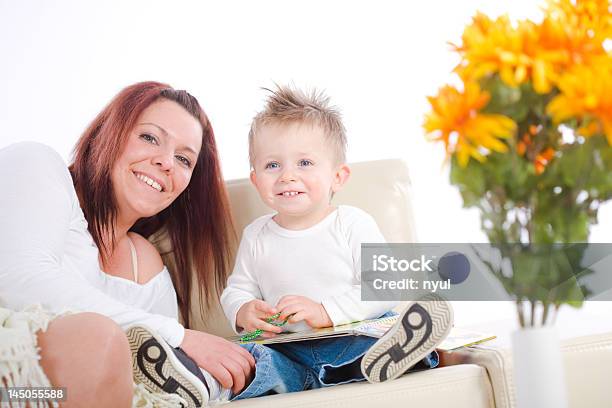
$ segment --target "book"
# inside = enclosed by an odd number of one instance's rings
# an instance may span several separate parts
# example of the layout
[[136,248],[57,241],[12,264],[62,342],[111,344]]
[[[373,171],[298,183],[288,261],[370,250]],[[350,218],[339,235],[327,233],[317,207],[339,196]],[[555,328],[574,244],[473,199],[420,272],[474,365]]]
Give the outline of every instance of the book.
[[[314,329],[298,332],[286,332],[278,334],[272,338],[259,338],[244,342],[240,340],[242,336],[234,336],[228,339],[239,344],[255,343],[262,344],[275,344],[289,342],[306,341],[311,340],[356,335],[363,335],[378,338],[382,337],[395,323],[398,319],[399,315],[385,317],[357,322],[326,328]],[[453,327],[447,337],[437,348],[438,350],[449,351],[464,347],[475,345],[494,339],[496,336],[490,333],[482,333]]]

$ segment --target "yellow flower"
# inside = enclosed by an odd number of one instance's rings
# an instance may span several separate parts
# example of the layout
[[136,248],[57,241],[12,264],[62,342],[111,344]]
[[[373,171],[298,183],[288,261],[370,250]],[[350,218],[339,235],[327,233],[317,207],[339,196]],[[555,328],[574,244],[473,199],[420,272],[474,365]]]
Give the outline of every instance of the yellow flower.
[[564,70],[576,63],[587,63],[590,59],[606,54],[602,44],[611,32],[609,0],[577,0],[575,5],[569,0],[555,0],[550,3],[544,19],[540,25],[527,20],[519,21],[514,27],[506,15],[493,20],[479,12],[473,19],[472,24],[466,27],[462,36],[462,46],[453,46],[463,59],[455,70],[463,79],[467,81],[498,73],[503,81],[510,86],[516,86],[530,80],[536,92],[543,94],[550,92]]
[[556,152],[552,148],[548,148],[536,156],[534,163],[535,170],[538,175],[544,172],[545,168],[548,164],[553,158]]
[[477,83],[467,82],[463,93],[451,86],[442,87],[436,97],[427,97],[433,110],[426,116],[423,127],[431,139],[444,142],[447,154],[456,154],[460,165],[465,167],[471,157],[484,162],[489,151],[506,152],[509,147],[499,139],[512,137],[516,126],[511,119],[505,116],[496,114],[484,114],[478,112],[489,102],[490,96],[487,92],[482,92]]
[[[520,41],[507,16],[503,16],[493,20],[479,12],[473,19],[472,24],[466,27],[462,36],[462,46],[453,45],[455,49],[462,57],[462,61],[455,70],[463,79],[477,79],[498,72],[504,71],[504,75],[512,84],[523,82],[526,71],[526,60],[520,54]],[[516,68],[516,78],[513,77]]]
[[594,60],[592,65],[580,65],[573,68],[561,77],[558,86],[561,93],[552,100],[547,107],[547,112],[552,116],[555,123],[560,123],[573,118],[577,118],[583,126],[578,129],[578,133],[587,136],[594,134],[605,134],[610,145],[612,145],[612,75],[612,54],[605,57]]
[[559,71],[564,71],[572,66],[580,64],[589,64],[592,60],[605,55],[604,41],[612,35],[612,17],[609,0],[549,0],[546,16],[539,29],[539,41],[541,50],[555,53],[558,57],[557,62]]
[[497,73],[505,83],[512,87],[533,79],[534,88],[542,94],[550,91],[552,82],[555,78],[555,69],[554,62],[562,57],[555,53],[545,52],[539,48],[539,27],[530,21],[520,21],[515,29],[507,16],[502,16],[493,21],[484,14],[478,13],[470,26],[466,27],[462,37],[462,46],[455,46],[455,50],[462,56],[462,60],[455,70],[464,80],[476,80],[482,77]]
[[547,6],[544,10],[546,14],[554,19],[563,21],[565,25],[580,30],[574,33],[583,36],[593,37],[601,41],[612,36],[612,19],[611,4],[609,0],[547,0]]

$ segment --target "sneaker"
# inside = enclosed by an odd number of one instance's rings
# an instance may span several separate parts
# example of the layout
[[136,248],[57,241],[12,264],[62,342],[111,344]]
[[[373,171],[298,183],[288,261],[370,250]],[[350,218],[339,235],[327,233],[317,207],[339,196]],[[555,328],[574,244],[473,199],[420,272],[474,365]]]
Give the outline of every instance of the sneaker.
[[363,357],[361,364],[361,372],[369,382],[376,383],[394,379],[400,376],[430,353],[446,338],[453,324],[453,314],[451,304],[436,294],[428,294],[418,301],[411,304],[402,312],[394,326],[389,329],[387,333],[374,344]]
[[179,361],[172,349],[163,338],[145,326],[136,325],[129,328],[126,332],[132,355],[133,376],[135,382],[143,384],[146,389],[153,393],[163,392],[177,394],[187,402],[187,407],[192,408],[207,406],[209,402],[209,394],[208,385],[200,380]]

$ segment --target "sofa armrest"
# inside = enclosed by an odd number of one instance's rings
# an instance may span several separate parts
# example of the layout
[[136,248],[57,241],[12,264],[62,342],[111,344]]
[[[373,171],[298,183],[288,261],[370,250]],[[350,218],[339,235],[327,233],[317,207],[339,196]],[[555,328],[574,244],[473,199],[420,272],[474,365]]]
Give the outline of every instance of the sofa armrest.
[[[610,399],[609,380],[612,376],[612,332],[585,336],[563,340],[561,347],[564,363],[569,402],[570,407],[586,407],[593,408],[610,406]],[[444,353],[443,360],[445,365],[475,364],[485,368],[493,389],[496,408],[511,408],[516,407],[511,350],[506,346],[493,346],[481,345]]]

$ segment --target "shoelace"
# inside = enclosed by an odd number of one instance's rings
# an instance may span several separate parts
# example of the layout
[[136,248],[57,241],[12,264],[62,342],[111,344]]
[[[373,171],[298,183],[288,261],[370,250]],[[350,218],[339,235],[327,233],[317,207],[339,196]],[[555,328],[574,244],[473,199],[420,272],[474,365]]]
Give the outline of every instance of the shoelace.
[[[271,316],[264,321],[278,327],[284,326],[287,322],[294,314],[288,316],[281,322],[277,322],[276,320],[280,316],[280,312]],[[261,329],[257,329],[244,335],[240,339],[241,342],[247,342],[255,339],[265,332]]]

